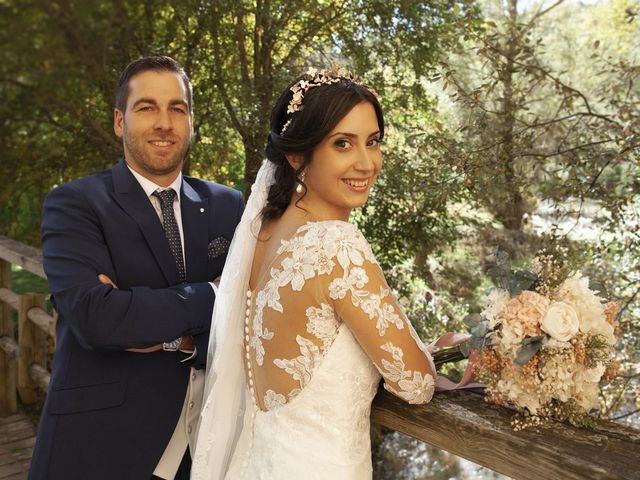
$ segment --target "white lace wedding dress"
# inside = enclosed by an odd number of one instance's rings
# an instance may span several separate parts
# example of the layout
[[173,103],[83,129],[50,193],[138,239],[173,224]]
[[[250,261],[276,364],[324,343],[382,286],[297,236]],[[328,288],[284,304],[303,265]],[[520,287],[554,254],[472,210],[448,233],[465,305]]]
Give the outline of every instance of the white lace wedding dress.
[[244,350],[246,405],[242,430],[225,477],[230,480],[249,479],[290,480],[309,479],[370,479],[372,475],[370,451],[369,416],[371,403],[382,373],[386,389],[411,403],[427,403],[434,392],[433,365],[429,355],[392,295],[367,242],[357,228],[345,221],[310,222],[301,227],[289,241],[283,242],[266,278],[258,280],[256,292],[247,291]]

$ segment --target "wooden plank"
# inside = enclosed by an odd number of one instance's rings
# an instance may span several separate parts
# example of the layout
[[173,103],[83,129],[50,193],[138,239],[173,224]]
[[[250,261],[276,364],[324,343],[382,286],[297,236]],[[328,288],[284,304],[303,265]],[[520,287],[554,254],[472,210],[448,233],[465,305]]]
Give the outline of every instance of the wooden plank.
[[532,429],[515,432],[509,423],[514,412],[504,408],[487,404],[480,393],[468,391],[437,393],[429,404],[424,406],[411,406],[381,389],[375,399],[372,410],[372,419],[381,425],[401,432],[518,480],[562,479],[567,480],[611,480],[615,479],[640,480],[640,432],[611,422],[600,422],[595,430],[578,429],[569,425],[556,423],[536,431]]
[[0,417],[12,414],[18,412],[17,395],[17,368],[18,348],[17,344],[13,338],[7,335],[0,337],[0,376],[2,379],[0,386]]
[[[15,324],[13,312],[10,305],[0,301],[0,341],[2,344],[0,347],[4,350],[5,354],[0,353],[0,376],[3,380],[0,384],[0,416],[7,415],[17,412],[18,408],[17,401],[17,371],[16,358],[12,356],[9,340],[13,341],[15,337]],[[6,292],[11,292],[11,263],[0,259],[0,290]]]
[[0,302],[2,302],[17,311],[19,307],[20,297],[19,295],[6,288],[0,288]]
[[[14,325],[13,316],[9,306],[0,304],[0,335],[5,335],[14,336]],[[11,291],[11,263],[0,258],[0,290],[6,290]]]
[[24,473],[22,473],[6,477],[0,480],[27,480],[28,471]]
[[2,426],[8,424],[21,421],[26,416],[22,413],[16,413],[2,418],[0,418],[0,431],[2,430]]
[[16,462],[8,465],[0,466],[0,479],[4,480],[5,479],[16,475],[22,473],[26,474],[28,471],[28,465],[25,470],[25,465],[21,462]]
[[30,458],[23,460],[17,461],[12,464],[8,464],[0,467],[0,480],[6,480],[15,478],[26,479],[27,477],[30,466]]
[[33,381],[29,373],[30,366],[38,362],[38,356],[39,348],[35,325],[32,324],[28,317],[28,312],[31,308],[36,307],[42,308],[44,304],[44,299],[42,295],[38,294],[25,294],[20,296],[20,307],[18,312],[19,340],[18,383],[18,392],[23,403],[28,404],[33,404],[38,400],[37,391],[38,387]]
[[0,419],[0,480],[11,479],[22,479],[26,478],[29,467],[35,441],[35,437],[36,429],[27,416],[21,413]]
[[0,339],[0,348],[4,353],[5,356],[10,360],[15,362],[18,356],[18,345],[14,339],[10,337],[6,336],[2,336]]
[[50,336],[55,337],[55,328],[56,320],[53,316],[49,314],[43,309],[39,307],[34,307],[29,309],[27,313],[28,318],[43,332]]
[[41,250],[24,244],[15,240],[4,236],[0,236],[0,257],[11,263],[19,265],[24,269],[42,278],[46,278],[43,268],[42,261],[42,254]]
[[0,447],[4,453],[22,450],[28,448],[34,448],[36,438],[34,434],[33,436],[15,441],[7,444],[5,444]]
[[9,453],[0,453],[0,466],[23,461],[27,461],[31,459],[33,452],[33,448],[27,446],[26,448],[15,450]]
[[45,393],[48,391],[51,375],[45,368],[38,364],[32,364],[29,368],[29,374],[34,383],[39,387],[41,391]]
[[10,452],[0,451],[0,466],[21,461],[31,457],[32,453],[31,449],[27,447],[22,449],[15,449]]
[[0,438],[0,448],[4,451],[2,447],[8,444],[12,444],[15,442],[27,439],[35,435],[35,428],[28,419],[24,419],[23,421],[8,425],[3,426],[1,431],[2,435]]

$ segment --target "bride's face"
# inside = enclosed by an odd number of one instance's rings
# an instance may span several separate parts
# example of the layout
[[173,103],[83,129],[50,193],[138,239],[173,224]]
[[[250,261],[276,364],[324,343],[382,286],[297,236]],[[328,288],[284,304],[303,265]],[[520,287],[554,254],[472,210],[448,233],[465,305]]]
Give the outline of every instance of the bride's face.
[[347,219],[352,209],[361,206],[366,202],[371,188],[378,176],[382,165],[382,157],[380,149],[380,131],[374,107],[368,102],[362,102],[355,106],[335,127],[313,152],[311,162],[305,170],[304,181],[308,189],[303,201],[313,216],[319,219]]

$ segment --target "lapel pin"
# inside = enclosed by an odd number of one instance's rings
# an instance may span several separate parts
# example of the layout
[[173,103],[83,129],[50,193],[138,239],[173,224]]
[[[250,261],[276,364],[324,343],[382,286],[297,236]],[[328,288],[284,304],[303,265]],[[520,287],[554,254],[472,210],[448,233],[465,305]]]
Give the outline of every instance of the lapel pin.
[[200,213],[204,213],[205,209],[204,211],[204,208],[200,208]]

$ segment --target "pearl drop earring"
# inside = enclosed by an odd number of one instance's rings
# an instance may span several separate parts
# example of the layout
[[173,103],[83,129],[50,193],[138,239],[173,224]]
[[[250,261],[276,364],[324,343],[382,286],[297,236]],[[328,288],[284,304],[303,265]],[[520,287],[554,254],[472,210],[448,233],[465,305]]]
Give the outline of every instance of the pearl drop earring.
[[303,192],[303,184],[306,172],[303,171],[300,175],[299,181],[295,189],[298,194],[302,194]]

